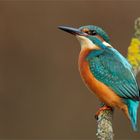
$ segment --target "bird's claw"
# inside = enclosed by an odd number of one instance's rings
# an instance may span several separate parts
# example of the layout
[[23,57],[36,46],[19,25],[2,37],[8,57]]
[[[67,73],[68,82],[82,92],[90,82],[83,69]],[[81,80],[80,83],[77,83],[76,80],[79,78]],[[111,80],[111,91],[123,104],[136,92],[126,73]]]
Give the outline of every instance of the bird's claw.
[[109,106],[105,106],[107,105],[104,106],[99,108],[100,109],[96,112],[95,117],[98,121],[98,117],[102,111],[107,110],[111,110],[113,109]]

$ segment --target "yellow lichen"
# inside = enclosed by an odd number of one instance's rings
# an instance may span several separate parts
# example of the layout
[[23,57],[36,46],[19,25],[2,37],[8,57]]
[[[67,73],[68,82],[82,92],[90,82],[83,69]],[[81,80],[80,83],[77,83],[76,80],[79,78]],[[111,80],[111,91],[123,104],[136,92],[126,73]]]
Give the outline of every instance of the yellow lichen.
[[130,45],[128,48],[128,60],[134,69],[137,69],[140,65],[140,40],[136,38],[132,38]]

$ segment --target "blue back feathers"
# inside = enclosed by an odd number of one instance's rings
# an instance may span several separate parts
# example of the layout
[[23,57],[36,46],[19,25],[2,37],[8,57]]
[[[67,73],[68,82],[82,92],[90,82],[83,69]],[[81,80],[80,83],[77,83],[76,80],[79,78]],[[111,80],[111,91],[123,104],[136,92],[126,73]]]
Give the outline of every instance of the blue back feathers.
[[88,61],[91,73],[96,77],[96,79],[100,81],[112,89],[116,94],[120,96],[128,107],[128,109],[131,121],[132,126],[134,131],[137,131],[137,110],[139,105],[140,97],[137,83],[134,76],[131,65],[127,62],[127,61],[118,51],[113,48],[107,48],[99,50],[94,50],[90,52],[86,58],[87,62]]
[[91,72],[96,78],[97,79],[102,82],[108,86],[113,90],[114,90],[116,94],[117,94],[123,98],[128,98],[136,100],[139,100],[139,92],[137,84],[134,76],[132,70],[131,66],[123,56],[117,51],[113,48],[105,48],[107,49],[97,50],[91,51],[87,57],[88,58],[86,58],[89,63],[89,65]]

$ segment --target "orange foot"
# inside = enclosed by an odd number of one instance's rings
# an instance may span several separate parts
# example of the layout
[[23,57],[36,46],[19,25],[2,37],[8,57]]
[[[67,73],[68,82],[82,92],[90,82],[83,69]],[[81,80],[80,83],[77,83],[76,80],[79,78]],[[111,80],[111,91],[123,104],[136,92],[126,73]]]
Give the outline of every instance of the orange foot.
[[106,105],[105,104],[102,108],[101,106],[97,112],[96,112],[95,117],[98,121],[98,117],[101,112],[105,110],[114,110],[112,108]]

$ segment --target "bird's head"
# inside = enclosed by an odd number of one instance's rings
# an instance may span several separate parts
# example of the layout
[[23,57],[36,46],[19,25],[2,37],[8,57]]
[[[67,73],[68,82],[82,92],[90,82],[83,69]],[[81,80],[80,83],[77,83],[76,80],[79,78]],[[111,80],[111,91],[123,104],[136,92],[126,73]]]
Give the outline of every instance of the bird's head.
[[109,36],[107,34],[103,29],[97,26],[92,25],[88,25],[86,26],[82,26],[79,28],[75,28],[64,26],[59,26],[58,28],[72,34],[76,36],[79,41],[81,45],[81,48],[97,49],[101,49],[105,46],[111,47],[110,42]]

